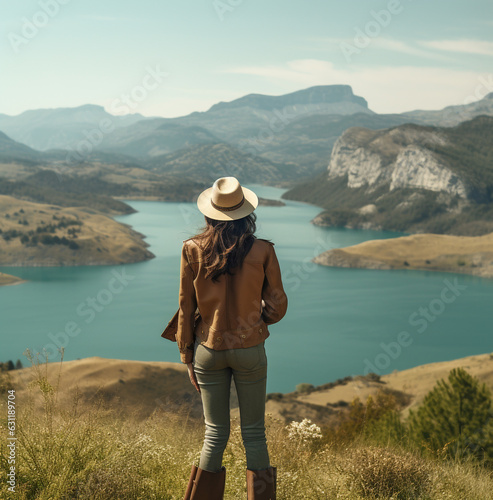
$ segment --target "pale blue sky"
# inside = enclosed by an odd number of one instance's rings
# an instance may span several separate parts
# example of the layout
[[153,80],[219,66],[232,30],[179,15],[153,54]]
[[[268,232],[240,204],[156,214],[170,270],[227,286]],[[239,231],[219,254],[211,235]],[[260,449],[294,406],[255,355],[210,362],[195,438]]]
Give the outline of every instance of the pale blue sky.
[[[378,112],[399,112],[415,109],[438,109],[450,104],[469,102],[493,91],[493,2],[489,0],[390,0],[385,1],[353,0],[177,0],[172,2],[165,0],[19,0],[1,3],[0,84],[0,113],[17,114],[28,109],[99,104],[114,112],[114,102],[124,94],[138,96],[131,103],[132,110],[146,115],[173,117],[207,109],[217,101],[228,101],[249,93],[281,94],[320,84],[351,84],[355,93],[366,98],[371,109]],[[146,74],[158,66],[169,74],[156,84]],[[365,40],[354,40],[358,29],[370,36]],[[136,89],[145,82],[149,84],[147,91]]]

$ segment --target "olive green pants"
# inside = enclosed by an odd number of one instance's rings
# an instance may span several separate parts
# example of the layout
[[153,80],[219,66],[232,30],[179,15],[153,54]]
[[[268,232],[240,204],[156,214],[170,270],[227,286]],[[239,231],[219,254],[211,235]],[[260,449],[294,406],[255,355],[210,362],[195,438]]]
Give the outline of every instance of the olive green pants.
[[204,346],[196,340],[194,347],[194,369],[201,392],[205,422],[205,436],[200,459],[199,467],[215,473],[221,469],[223,456],[230,434],[230,400],[231,380],[234,380],[239,403],[241,432],[246,454],[247,468],[254,470],[270,468],[265,431],[265,410],[267,363],[264,342],[252,347],[223,350],[215,350]]

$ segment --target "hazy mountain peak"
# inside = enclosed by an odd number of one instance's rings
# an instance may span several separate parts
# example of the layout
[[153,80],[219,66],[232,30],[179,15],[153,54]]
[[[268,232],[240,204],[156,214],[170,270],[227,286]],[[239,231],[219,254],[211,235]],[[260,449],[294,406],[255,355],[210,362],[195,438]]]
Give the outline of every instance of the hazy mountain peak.
[[75,146],[85,139],[88,132],[97,134],[103,119],[110,120],[112,125],[116,128],[132,124],[146,118],[139,114],[132,114],[126,115],[124,120],[114,116],[107,112],[103,106],[92,104],[85,104],[77,107],[43,108],[45,109],[28,110],[16,116],[0,115],[0,130],[4,131],[15,140],[23,143],[35,149],[43,151],[50,149],[62,149]]
[[422,124],[426,124],[442,126],[454,126],[462,122],[470,120],[479,115],[486,115],[493,116],[493,91],[479,100],[465,104],[453,105],[448,106],[440,110],[418,110],[402,113],[402,116],[407,116]]
[[72,116],[77,113],[80,112],[106,113],[103,106],[92,104],[83,104],[83,105],[72,107],[41,108],[32,110],[27,110],[17,115],[0,115],[11,118],[18,118],[36,116],[50,117],[57,116]]
[[249,107],[267,111],[283,108],[287,106],[312,104],[323,104],[347,102],[353,103],[368,109],[368,103],[364,98],[354,95],[351,86],[347,85],[320,85],[282,95],[276,96],[261,94],[250,94],[229,102],[220,102],[212,106],[209,111],[215,111],[227,108],[230,109],[244,107]]

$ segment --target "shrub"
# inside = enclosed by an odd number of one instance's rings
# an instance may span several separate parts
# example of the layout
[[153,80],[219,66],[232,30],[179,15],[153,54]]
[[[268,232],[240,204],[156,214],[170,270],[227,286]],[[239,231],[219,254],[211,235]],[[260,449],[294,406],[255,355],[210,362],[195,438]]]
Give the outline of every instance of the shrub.
[[[371,435],[377,422],[388,414],[397,411],[398,405],[394,395],[380,389],[374,397],[369,396],[364,404],[359,398],[355,398],[351,403],[346,411],[339,413],[338,417],[333,426],[325,429],[325,438],[337,445],[345,445],[353,441],[357,438],[363,438]],[[379,433],[384,432],[381,427]],[[397,414],[396,418],[401,422]]]
[[306,383],[303,383],[296,385],[295,391],[301,393],[305,393],[309,392],[314,389],[314,386],[312,384]]
[[411,499],[419,498],[429,490],[431,485],[431,469],[425,461],[409,453],[396,453],[389,449],[378,447],[369,447],[361,449],[357,449],[352,452],[345,463],[345,470],[348,480],[362,496],[373,498]]
[[41,243],[45,245],[49,245],[54,244],[54,241],[52,236],[48,234],[42,234],[40,240]]
[[369,372],[365,377],[368,381],[379,382],[381,381],[381,376],[373,372]]

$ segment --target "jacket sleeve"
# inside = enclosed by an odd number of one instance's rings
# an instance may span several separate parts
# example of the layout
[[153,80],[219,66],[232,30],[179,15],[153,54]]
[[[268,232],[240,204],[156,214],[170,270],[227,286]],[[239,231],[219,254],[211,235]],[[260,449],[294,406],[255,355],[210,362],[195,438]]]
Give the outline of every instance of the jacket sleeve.
[[192,363],[194,350],[194,322],[197,303],[195,289],[193,281],[194,274],[189,262],[185,242],[182,248],[180,270],[179,307],[178,316],[178,322],[176,335],[176,339],[180,353],[181,363]]
[[262,292],[262,298],[265,304],[262,314],[262,318],[266,324],[273,324],[278,322],[286,315],[288,300],[283,287],[281,276],[281,272],[279,264],[273,245],[269,245],[269,253],[266,261],[264,265],[265,275]]

